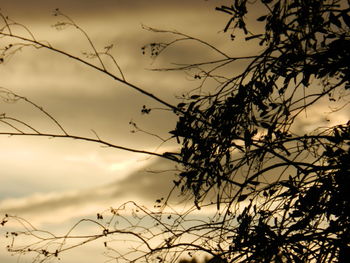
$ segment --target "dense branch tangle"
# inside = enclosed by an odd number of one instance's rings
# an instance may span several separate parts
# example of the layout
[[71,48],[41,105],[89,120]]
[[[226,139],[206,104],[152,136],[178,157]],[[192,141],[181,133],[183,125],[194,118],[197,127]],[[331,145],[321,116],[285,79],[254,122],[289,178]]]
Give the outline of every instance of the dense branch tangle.
[[[346,160],[349,156],[349,122],[341,123],[333,127],[318,128],[307,134],[297,129],[297,119],[307,114],[309,108],[321,101],[338,101],[338,109],[348,109],[348,103],[350,73],[348,62],[350,58],[350,23],[349,8],[339,1],[260,1],[267,11],[256,19],[265,24],[265,32],[252,33],[246,25],[245,16],[249,11],[249,2],[236,0],[232,6],[224,6],[218,9],[232,16],[225,30],[243,30],[248,41],[258,41],[263,48],[260,54],[244,59],[248,61],[246,69],[240,74],[222,77],[214,89],[205,90],[203,86],[210,77],[219,80],[213,75],[227,65],[231,66],[237,60],[229,56],[210,62],[185,65],[159,70],[198,70],[194,78],[205,77],[200,86],[188,94],[178,106],[187,113],[180,117],[175,130],[171,132],[182,145],[180,156],[185,163],[190,163],[181,174],[178,183],[182,185],[182,190],[192,192],[198,207],[205,197],[212,198],[211,192],[216,192],[217,209],[223,208],[229,218],[236,200],[241,201],[248,198],[252,204],[265,197],[269,206],[254,210],[248,217],[248,210],[240,216],[247,219],[246,223],[242,218],[239,227],[235,228],[237,239],[230,248],[236,259],[287,260],[315,260],[328,261],[335,257],[341,260],[349,251],[348,244],[341,240],[349,234],[348,217],[337,212],[328,212],[329,204],[335,202],[334,196],[346,195],[339,183],[349,179],[349,167]],[[268,228],[275,236],[268,242],[262,239],[261,244],[277,244],[277,249],[254,247],[254,238],[263,238]],[[276,198],[268,191],[273,185],[286,200]],[[293,237],[293,231],[310,234],[306,239]],[[346,211],[349,207],[349,198],[341,198],[342,209]],[[264,224],[264,231],[256,233],[259,223]],[[314,212],[306,213],[305,207],[313,206]],[[284,245],[291,246],[294,241],[296,248],[289,251]],[[271,218],[276,218],[275,226],[271,227]],[[339,190],[337,194],[331,190],[332,186]],[[311,198],[312,204],[302,201]],[[297,212],[293,212],[293,205],[297,205]],[[292,231],[281,231],[292,226]],[[177,34],[177,32],[169,31],[164,33]],[[333,224],[339,228],[334,232]],[[280,212],[285,214],[279,220]],[[315,199],[323,204],[317,205]],[[285,192],[285,187],[292,188]],[[298,249],[306,254],[299,254]],[[268,213],[267,217],[259,215]],[[322,253],[325,247],[330,248]],[[243,242],[242,248],[237,246]],[[266,249],[266,254],[260,252]]]
[[[339,95],[341,107],[348,107],[349,70],[345,61],[349,61],[349,40],[348,9],[334,9],[336,2],[316,1],[319,9],[310,11],[308,21],[303,20],[305,6],[287,1],[274,1],[270,4],[266,1],[267,14],[257,19],[262,22],[266,21],[265,34],[252,33],[245,27],[244,16],[247,12],[246,1],[234,1],[235,5],[231,7],[223,7],[219,10],[230,11],[233,17],[226,29],[229,30],[232,25],[237,31],[240,27],[247,35],[247,41],[259,41],[261,46],[265,47],[261,53],[251,59],[243,73],[233,76],[210,92],[199,92],[188,97],[183,103],[179,104],[187,114],[180,117],[176,129],[171,133],[183,139],[181,156],[185,162],[191,162],[204,169],[193,170],[190,166],[187,172],[181,175],[187,178],[187,188],[192,190],[199,200],[214,186],[219,186],[226,181],[237,181],[242,166],[247,165],[258,170],[263,169],[264,163],[281,162],[288,166],[294,167],[299,171],[303,171],[303,167],[298,165],[299,161],[315,154],[313,144],[308,135],[300,139],[304,135],[294,128],[295,120],[303,113],[307,114],[307,109],[325,97],[336,100]],[[319,147],[318,156],[327,144],[332,147],[343,147],[326,139]],[[313,131],[313,135],[321,139],[324,133],[332,135],[331,129]],[[243,181],[250,181],[254,169],[245,170]],[[315,156],[315,166],[324,164]],[[346,129],[347,123],[334,129]],[[336,20],[328,18],[336,16]],[[233,196],[229,192],[228,199]],[[315,24],[314,20],[322,21]],[[339,20],[344,16],[344,22]],[[181,65],[180,70],[186,69]],[[346,136],[346,131],[341,137]]]
[[[214,232],[222,229],[222,225],[213,218],[210,224],[193,216],[189,217],[168,208],[165,212],[162,200],[157,200],[153,209],[151,210],[132,202],[125,203],[116,208],[112,208],[97,214],[95,218],[84,219],[80,220],[75,224],[63,235],[58,236],[46,231],[39,230],[26,220],[19,217],[7,215],[3,218],[1,224],[5,224],[9,221],[16,221],[21,230],[6,233],[6,237],[10,240],[8,250],[13,253],[30,254],[35,256],[32,262],[41,262],[60,257],[65,251],[99,240],[106,249],[105,255],[112,261],[127,262],[143,261],[150,262],[162,262],[175,261],[199,251],[204,252],[208,255],[215,256],[219,251],[214,245],[219,241]],[[91,233],[84,235],[78,235],[74,234],[79,228],[90,225]],[[187,211],[187,215],[193,212],[194,207]],[[27,237],[31,237],[27,242],[23,242]]]

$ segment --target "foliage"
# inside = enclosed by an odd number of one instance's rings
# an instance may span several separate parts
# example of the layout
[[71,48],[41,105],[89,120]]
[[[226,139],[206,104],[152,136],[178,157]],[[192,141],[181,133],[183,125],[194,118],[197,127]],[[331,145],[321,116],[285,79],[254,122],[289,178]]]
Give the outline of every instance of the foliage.
[[[182,138],[181,161],[191,164],[179,175],[184,177],[184,188],[191,191],[199,202],[213,187],[217,188],[218,204],[228,204],[226,212],[230,211],[231,203],[249,198],[249,205],[237,216],[238,226],[226,225],[232,232],[232,243],[226,252],[235,258],[234,262],[241,260],[256,260],[260,262],[287,262],[331,261],[335,258],[342,263],[349,254],[349,213],[349,196],[346,191],[349,179],[349,122],[330,127],[316,129],[305,135],[294,128],[298,116],[326,96],[330,102],[337,101],[341,106],[348,107],[346,99],[350,85],[350,73],[348,61],[350,57],[349,32],[349,2],[346,9],[339,1],[260,1],[265,10],[256,20],[265,25],[261,32],[252,32],[244,16],[254,7],[247,1],[234,1],[233,6],[223,6],[216,9],[232,16],[224,30],[235,32],[240,29],[244,32],[246,41],[257,41],[262,50],[257,56],[250,58],[246,69],[240,74],[228,78],[219,84],[216,91],[206,94],[201,93],[189,99],[181,105],[187,115],[181,116],[173,133]],[[278,175],[272,175],[279,166]]]
[[[348,110],[348,99],[350,84],[350,29],[350,3],[336,0],[309,0],[305,1],[265,0],[250,2],[246,0],[234,0],[230,6],[221,6],[216,9],[230,16],[224,31],[229,33],[234,46],[236,37],[244,34],[245,41],[256,44],[259,51],[253,56],[231,56],[202,40],[174,31],[164,31],[151,28],[146,29],[157,32],[169,34],[176,39],[168,43],[153,43],[141,49],[146,55],[148,48],[152,57],[157,57],[166,49],[182,41],[197,41],[216,51],[222,58],[211,61],[158,69],[188,71],[201,84],[184,95],[178,105],[174,106],[110,73],[104,67],[98,51],[93,54],[100,60],[102,66],[96,66],[44,43],[14,35],[7,18],[1,32],[2,37],[9,37],[68,56],[100,71],[156,100],[173,111],[179,117],[176,126],[169,134],[179,143],[180,148],[178,152],[158,154],[149,153],[178,162],[182,168],[175,183],[187,196],[194,198],[195,207],[191,207],[185,215],[169,212],[169,205],[166,201],[156,212],[148,211],[144,213],[152,218],[157,214],[155,226],[160,227],[160,232],[151,232],[155,236],[160,237],[164,241],[155,245],[140,232],[132,232],[138,229],[138,223],[131,224],[128,233],[139,237],[146,250],[136,248],[133,255],[145,251],[138,259],[166,261],[177,260],[181,254],[202,251],[231,262],[344,262],[350,256],[349,171],[350,122],[331,124],[308,131],[300,129],[297,122],[312,108],[328,103],[335,115],[339,110]],[[216,210],[207,221],[192,219],[196,209],[210,210],[213,206]],[[63,252],[62,245],[60,250],[41,254],[42,246],[35,251],[45,258]],[[231,75],[232,69],[239,63],[246,66],[241,73]],[[34,135],[19,130],[3,134]],[[97,237],[112,236],[115,230],[108,230]],[[48,135],[36,131],[37,135],[58,137],[62,135]],[[126,254],[114,258],[130,260]],[[168,216],[176,218],[169,226]],[[62,129],[64,136],[75,138]],[[143,107],[143,113],[150,113],[150,109]],[[247,19],[248,15],[256,16],[253,21]],[[259,13],[253,11],[259,6]],[[105,223],[101,228],[106,229]]]

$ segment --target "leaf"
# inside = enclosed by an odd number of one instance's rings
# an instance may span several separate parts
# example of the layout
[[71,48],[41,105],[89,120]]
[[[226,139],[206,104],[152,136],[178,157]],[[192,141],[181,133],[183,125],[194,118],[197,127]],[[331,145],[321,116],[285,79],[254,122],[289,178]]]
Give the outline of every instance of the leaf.
[[346,12],[342,12],[342,18],[345,24],[349,27],[350,27],[350,17]]
[[241,202],[245,200],[248,196],[247,194],[244,195],[243,193],[242,196],[241,194],[237,200],[239,202]]
[[337,16],[336,16],[332,13],[330,13],[330,18],[329,16],[330,23],[334,24],[335,25],[339,28],[341,28],[341,23]]
[[230,15],[232,15],[234,11],[229,9],[225,6],[221,6],[223,7],[216,7],[215,10],[224,12]]
[[290,217],[294,218],[301,217],[305,214],[301,211],[299,210],[294,210],[291,214],[290,212]]
[[268,129],[270,126],[271,125],[265,122],[261,122],[261,126],[264,128]]
[[171,134],[177,136],[178,134],[177,130],[173,130],[168,132]]
[[252,143],[251,135],[249,131],[247,130],[245,130],[244,134],[244,138],[245,146],[247,149]]
[[267,16],[268,15],[262,15],[264,16],[259,16],[261,17],[257,18],[257,21],[263,22],[262,21],[266,20]]
[[270,106],[273,110],[274,109],[279,105],[275,103],[270,103],[269,107]]
[[224,33],[225,31],[226,33],[229,28],[231,24],[234,20],[234,18],[231,18],[227,24],[224,29]]
[[270,189],[268,192],[269,196],[271,196],[276,192],[278,191],[275,189]]
[[269,112],[265,110],[261,113],[260,112],[260,117],[264,118]]
[[260,184],[260,182],[256,181],[250,181],[249,184],[256,186]]
[[262,34],[259,34],[251,36],[245,38],[246,41],[253,39],[258,38],[262,36]]

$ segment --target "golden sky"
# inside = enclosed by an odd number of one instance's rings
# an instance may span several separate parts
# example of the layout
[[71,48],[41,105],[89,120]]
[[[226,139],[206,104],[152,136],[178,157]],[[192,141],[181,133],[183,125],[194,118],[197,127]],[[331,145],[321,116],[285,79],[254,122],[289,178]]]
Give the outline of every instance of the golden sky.
[[[89,45],[80,33],[70,28],[58,31],[51,26],[62,19],[52,15],[54,9],[59,8],[87,32],[98,49],[102,50],[105,46],[114,45],[112,52],[123,70],[127,80],[147,90],[172,103],[176,103],[175,96],[199,84],[182,72],[154,72],[147,69],[186,61],[200,62],[221,56],[192,42],[181,44],[164,53],[162,57],[155,61],[141,53],[141,46],[161,39],[166,40],[172,38],[143,30],[141,24],[161,29],[176,30],[203,39],[232,54],[244,55],[252,51],[249,46],[233,45],[222,31],[227,20],[226,16],[214,10],[216,6],[229,1],[181,0],[36,0],[0,0],[0,10],[14,20],[28,26],[38,39],[42,39],[63,50],[81,56],[82,52],[91,52]],[[41,227],[50,226],[50,230],[54,231],[72,223],[75,219],[94,215],[98,212],[127,200],[133,199],[150,204],[161,195],[165,195],[172,183],[174,172],[162,173],[148,173],[147,169],[163,170],[169,167],[169,163],[145,156],[103,147],[96,144],[63,139],[2,137],[0,139],[0,214],[7,212],[22,216]],[[140,133],[131,133],[132,128],[128,123],[132,120],[145,130],[165,137],[175,124],[175,117],[165,111],[158,111],[146,116],[139,113],[143,105],[159,107],[160,105],[98,72],[62,56],[43,50],[28,48],[17,54],[0,66],[0,87],[4,87],[29,98],[46,109],[72,134],[94,137],[93,130],[103,139],[118,145],[153,151],[162,142],[154,137]],[[5,112],[22,119],[45,131],[56,131],[51,122],[36,110],[22,103],[7,104],[0,102],[0,113]],[[62,258],[64,263],[76,262],[74,258],[79,256],[79,262],[91,263],[97,260],[90,255],[102,254],[102,249],[97,252],[95,247],[88,253],[73,252],[72,256]],[[303,119],[299,127],[307,129],[309,123],[325,121],[323,113],[328,110],[318,108],[309,114],[315,119]],[[0,262],[15,263],[17,258],[9,256],[0,250]],[[174,144],[165,144],[162,149],[172,148]],[[341,113],[333,122],[342,122]],[[0,246],[4,247],[3,239],[0,238]]]
[[[24,217],[40,227],[50,226],[50,231],[67,228],[77,218],[93,216],[98,212],[127,200],[134,199],[144,203],[152,203],[162,195],[166,194],[172,183],[174,172],[158,174],[146,172],[145,169],[164,170],[170,166],[166,162],[145,156],[102,147],[96,144],[62,139],[12,137],[2,136],[0,140],[1,145],[0,186],[0,214],[9,213]],[[27,26],[38,39],[47,41],[61,49],[81,56],[82,52],[91,52],[89,45],[82,35],[71,28],[57,30],[51,26],[62,19],[52,15],[54,9],[59,8],[87,32],[98,49],[102,50],[105,46],[114,45],[112,53],[117,59],[127,80],[159,96],[164,100],[175,103],[175,96],[195,85],[185,73],[160,73],[147,70],[171,62],[180,62],[191,57],[199,62],[212,57],[213,53],[194,43],[180,45],[156,61],[141,53],[142,46],[153,41],[170,38],[142,30],[142,25],[163,29],[175,30],[216,43],[228,38],[221,31],[226,18],[214,10],[217,1],[194,0],[190,1],[133,0],[67,1],[26,1],[0,1],[1,12],[12,19]],[[140,133],[131,133],[132,128],[128,123],[132,120],[144,129],[164,137],[175,125],[175,117],[164,111],[155,112],[149,116],[141,115],[142,105],[160,106],[142,95],[83,65],[51,52],[26,48],[0,66],[0,86],[29,98],[49,112],[72,134],[94,137],[93,130],[102,138],[118,145],[154,151],[161,142],[157,138]],[[56,132],[54,125],[38,111],[21,102],[10,104],[0,102],[1,111],[32,124],[44,131]],[[63,258],[65,263],[80,261],[88,263],[96,260],[90,247],[90,254],[78,252]],[[18,259],[0,250],[0,262],[13,263]],[[5,246],[4,239],[0,239],[1,250]],[[164,145],[163,150],[175,145]]]

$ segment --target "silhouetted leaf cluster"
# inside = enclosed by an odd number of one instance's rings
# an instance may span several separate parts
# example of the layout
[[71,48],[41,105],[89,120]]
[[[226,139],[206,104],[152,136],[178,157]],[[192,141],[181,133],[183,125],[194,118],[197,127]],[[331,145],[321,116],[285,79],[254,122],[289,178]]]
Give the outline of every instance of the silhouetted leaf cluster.
[[[232,244],[226,253],[232,256],[234,262],[308,262],[313,260],[325,262],[333,261],[342,262],[350,255],[349,202],[350,196],[346,191],[349,187],[349,172],[350,122],[316,129],[306,134],[294,129],[303,112],[325,98],[340,103],[342,107],[348,107],[348,102],[340,100],[347,97],[350,84],[350,57],[349,2],[333,1],[256,1],[252,4],[245,0],[235,0],[231,6],[221,6],[218,10],[231,16],[224,30],[233,34],[239,29],[247,36],[246,41],[257,41],[262,51],[251,59],[242,73],[230,77],[209,94],[202,92],[186,99],[177,106],[181,111],[176,127],[171,133],[181,145],[180,157],[185,169],[180,174],[182,191],[189,192],[194,196],[197,207],[212,191],[217,192],[217,205],[230,203],[228,211],[235,201],[250,203],[237,218],[238,226],[224,225],[232,230]],[[256,20],[262,25],[260,32],[252,32],[246,17],[256,5],[262,8]],[[338,93],[338,99],[333,98]]]

